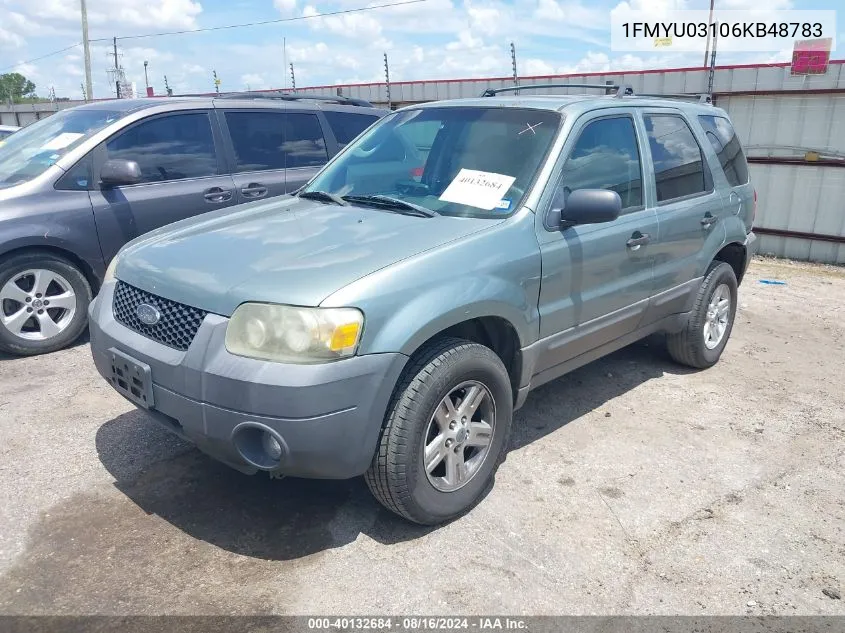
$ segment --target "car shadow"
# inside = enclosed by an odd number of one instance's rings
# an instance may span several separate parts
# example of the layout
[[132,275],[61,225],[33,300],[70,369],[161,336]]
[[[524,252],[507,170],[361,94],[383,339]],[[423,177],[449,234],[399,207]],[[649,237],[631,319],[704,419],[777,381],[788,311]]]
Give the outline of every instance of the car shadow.
[[[114,485],[146,513],[157,515],[188,535],[237,554],[271,560],[291,560],[350,543],[363,534],[385,545],[417,539],[436,528],[413,525],[388,511],[372,498],[362,478],[342,481],[294,479],[274,480],[261,474],[249,477],[208,457],[155,423],[139,411],[130,411],[102,425],[95,436],[99,459],[115,480]],[[538,389],[516,415],[509,450],[517,449],[560,429],[573,420],[650,379],[686,370],[670,363],[653,345],[637,344],[584,367]]]
[[[52,354],[56,354],[67,349],[71,349],[88,344],[90,340],[88,329],[86,328],[82,334],[72,343],[58,352],[53,352]],[[28,357],[18,355],[10,354],[0,351],[0,362],[20,359]],[[45,354],[49,356],[50,354]]]

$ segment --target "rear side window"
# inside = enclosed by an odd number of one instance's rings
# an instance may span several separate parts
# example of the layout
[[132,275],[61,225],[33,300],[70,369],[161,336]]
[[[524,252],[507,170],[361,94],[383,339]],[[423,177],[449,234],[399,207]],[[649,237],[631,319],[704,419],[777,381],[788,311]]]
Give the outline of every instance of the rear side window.
[[728,181],[731,186],[737,186],[748,183],[749,179],[747,162],[736,134],[729,120],[723,117],[702,115],[698,117],[701,124],[717,156]]
[[244,172],[285,169],[285,157],[283,151],[284,139],[285,115],[284,111],[257,112],[249,111],[226,111],[225,116],[235,155],[235,171],[239,173]]
[[562,189],[563,194],[579,189],[608,189],[616,192],[621,196],[623,209],[638,207],[643,205],[641,166],[640,156],[633,121],[628,116],[595,120],[585,126],[563,168]]
[[341,148],[348,144],[362,132],[379,118],[378,116],[334,111],[325,111],[324,114],[333,132],[339,147]]
[[324,136],[317,116],[309,113],[286,113],[285,136],[283,149],[286,159],[286,167],[291,168],[299,167],[318,166],[325,164],[328,158]]
[[157,182],[217,175],[217,160],[210,121],[206,112],[164,116],[143,122],[121,133],[106,144],[107,158],[136,161],[140,166],[143,182]]
[[644,118],[655,171],[657,197],[658,203],[702,193],[708,190],[702,152],[689,126],[682,117],[673,115],[645,115]]

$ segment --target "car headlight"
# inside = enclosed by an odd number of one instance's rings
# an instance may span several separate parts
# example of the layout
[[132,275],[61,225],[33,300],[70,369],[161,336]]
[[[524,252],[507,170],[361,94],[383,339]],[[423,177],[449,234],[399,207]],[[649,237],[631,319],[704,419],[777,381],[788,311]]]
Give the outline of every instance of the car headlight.
[[257,303],[244,303],[237,308],[229,321],[226,332],[225,345],[229,353],[253,358],[292,363],[318,363],[353,356],[356,350],[363,327],[363,314],[355,308],[313,308]]
[[107,283],[115,279],[115,272],[117,265],[118,261],[118,257],[115,255],[112,259],[107,268],[104,277],[103,283]]

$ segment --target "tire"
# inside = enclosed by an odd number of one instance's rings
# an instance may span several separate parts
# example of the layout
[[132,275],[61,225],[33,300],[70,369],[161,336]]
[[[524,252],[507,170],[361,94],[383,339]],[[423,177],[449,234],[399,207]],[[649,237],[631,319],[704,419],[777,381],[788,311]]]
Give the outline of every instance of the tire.
[[[737,307],[738,287],[736,276],[731,266],[724,262],[714,261],[710,266],[700,287],[687,323],[684,329],[677,333],[668,334],[666,338],[667,349],[672,359],[681,364],[700,369],[709,368],[719,360],[731,334]],[[718,291],[723,297],[726,289],[730,303],[727,309],[725,327],[714,346],[715,337],[709,339],[704,332],[708,321],[708,313],[712,310],[711,302]],[[714,327],[711,322],[710,329]]]
[[[390,510],[415,523],[434,525],[454,519],[471,509],[489,489],[496,470],[503,459],[509,435],[513,409],[512,390],[508,373],[500,358],[488,347],[461,339],[450,338],[429,342],[414,355],[396,387],[387,412],[385,423],[373,461],[365,476],[368,487],[379,502]],[[440,446],[441,461],[432,469],[426,469],[423,451],[426,446]],[[465,425],[460,418],[461,407],[476,394],[479,403]],[[447,408],[446,397],[455,407],[455,430],[444,430]],[[459,468],[447,469],[465,458],[464,482],[460,483]],[[486,440],[486,448],[476,445]],[[485,431],[484,423],[493,428]]]
[[49,253],[30,252],[13,256],[0,263],[0,351],[15,355],[24,356],[36,355],[56,351],[68,346],[80,336],[87,324],[87,310],[92,298],[92,289],[84,275],[67,260]]

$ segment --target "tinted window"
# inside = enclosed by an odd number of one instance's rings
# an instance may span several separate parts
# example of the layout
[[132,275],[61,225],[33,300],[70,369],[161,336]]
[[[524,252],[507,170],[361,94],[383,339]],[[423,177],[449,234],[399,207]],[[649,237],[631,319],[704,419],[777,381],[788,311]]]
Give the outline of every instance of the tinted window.
[[358,114],[347,112],[325,111],[324,114],[334,134],[338,144],[342,148],[350,142],[374,122],[379,116]]
[[699,116],[699,120],[719,159],[720,163],[730,185],[737,186],[748,182],[748,166],[739,141],[731,124],[726,118],[713,116]]
[[562,193],[579,189],[607,189],[615,191],[621,196],[623,209],[643,205],[641,163],[633,121],[628,117],[619,117],[599,120],[589,123],[582,131],[572,152],[563,167]]
[[235,172],[281,169],[285,168],[285,157],[283,152],[285,111],[266,112],[228,111],[225,116],[235,154]]
[[55,188],[59,190],[86,190],[90,188],[92,177],[92,163],[91,152],[87,156],[79,161],[60,178],[55,184]]
[[13,132],[9,131],[0,130],[0,140],[4,139],[11,135],[12,133]]
[[303,113],[286,113],[285,135],[283,150],[286,156],[286,168],[296,167],[319,166],[325,163],[328,159],[325,141],[317,116],[313,114]]
[[644,118],[649,140],[656,178],[657,200],[661,202],[707,191],[702,153],[687,123],[680,116],[666,115],[646,115]]
[[107,143],[107,159],[122,159],[136,161],[141,169],[143,182],[154,182],[216,175],[217,164],[211,127],[208,115],[204,113],[192,113],[167,116],[146,121],[129,129]]

